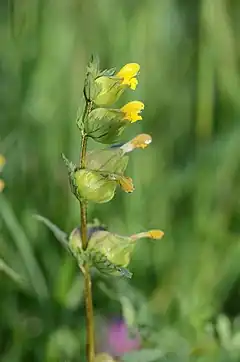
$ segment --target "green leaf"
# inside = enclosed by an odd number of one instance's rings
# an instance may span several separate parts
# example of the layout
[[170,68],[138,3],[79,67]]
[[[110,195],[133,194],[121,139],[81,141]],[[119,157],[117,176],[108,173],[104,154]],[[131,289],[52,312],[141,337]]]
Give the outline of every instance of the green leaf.
[[51,334],[48,342],[46,350],[47,356],[46,361],[66,361],[71,360],[80,354],[80,350],[79,340],[77,334],[75,333],[67,327],[62,327]]
[[55,237],[61,244],[65,249],[69,251],[68,240],[68,235],[64,232],[56,225],[53,223],[48,219],[40,215],[34,215],[34,216],[37,220],[41,222],[51,230]]
[[67,168],[69,173],[73,173],[76,169],[76,165],[71,161],[70,162],[64,154],[63,152],[62,154],[62,158]]
[[16,272],[9,266],[8,266],[2,258],[0,258],[0,272],[2,272],[4,273],[17,284],[22,288],[26,290],[29,290],[29,286],[26,280],[25,280]]
[[45,278],[40,266],[37,260],[34,255],[32,248],[31,243],[24,231],[15,214],[10,204],[2,193],[0,196],[0,213],[10,233],[23,260],[25,264],[25,267],[29,275],[29,279],[33,288],[40,299],[44,299],[48,297],[48,290]]
[[131,352],[131,353],[126,354],[122,357],[122,361],[125,362],[158,362],[166,360],[162,351],[157,349],[143,349],[143,350]]
[[136,313],[134,308],[130,300],[130,299],[125,296],[121,296],[120,298],[120,302],[122,306],[122,311],[124,319],[128,327],[133,327],[136,323]]

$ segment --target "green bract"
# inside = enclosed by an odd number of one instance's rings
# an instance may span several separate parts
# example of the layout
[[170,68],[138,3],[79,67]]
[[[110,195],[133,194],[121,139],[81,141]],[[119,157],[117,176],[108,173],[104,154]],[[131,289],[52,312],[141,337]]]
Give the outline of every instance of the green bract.
[[102,108],[98,108],[91,111],[87,120],[85,124],[85,131],[87,135],[95,140],[95,141],[107,144],[115,143],[124,130],[130,123],[128,120],[124,119],[124,114],[122,111],[118,110]]
[[124,91],[126,87],[121,86],[121,81],[116,77],[109,77],[104,75],[97,78],[95,80],[96,87],[100,90],[99,91],[96,96],[93,100],[96,105],[99,106],[109,106],[116,102],[122,94]]
[[128,156],[124,154],[123,150],[119,147],[117,148],[109,148],[100,150],[96,150],[88,152],[86,157],[87,163],[87,167],[90,169],[108,172],[113,173],[123,174],[127,166],[129,158]]

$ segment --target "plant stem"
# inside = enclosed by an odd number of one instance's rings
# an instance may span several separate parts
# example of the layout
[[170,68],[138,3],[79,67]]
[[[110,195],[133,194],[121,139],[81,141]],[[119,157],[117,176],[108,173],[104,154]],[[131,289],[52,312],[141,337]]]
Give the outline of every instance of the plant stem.
[[[86,345],[86,353],[88,362],[94,362],[95,355],[94,340],[94,327],[93,312],[92,291],[92,287],[90,270],[89,266],[85,263],[81,268],[84,276],[85,292],[86,323],[87,338]],[[87,204],[85,200],[80,200],[80,225],[82,244],[84,250],[86,250],[88,242],[87,233]],[[85,168],[86,164],[87,138],[87,137],[83,129],[82,132],[82,140],[81,147],[80,164],[80,168]],[[91,110],[92,106],[91,102],[86,100],[86,103],[82,119],[82,123],[83,125],[88,115]]]
[[95,342],[94,330],[93,311],[92,290],[92,286],[90,270],[88,265],[85,265],[82,269],[84,275],[84,279],[85,283],[84,282],[85,290],[85,298],[86,318],[87,334],[86,349],[87,361],[90,362],[94,362],[95,356],[95,350],[94,346]]

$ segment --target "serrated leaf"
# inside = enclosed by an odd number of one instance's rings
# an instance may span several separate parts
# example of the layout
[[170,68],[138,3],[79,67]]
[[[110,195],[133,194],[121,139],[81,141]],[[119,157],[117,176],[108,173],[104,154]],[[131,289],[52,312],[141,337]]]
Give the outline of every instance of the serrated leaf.
[[55,237],[67,251],[69,251],[68,240],[68,235],[60,229],[57,225],[53,224],[50,220],[40,215],[34,215],[35,218],[39,221],[43,223],[47,228],[51,230]]
[[157,349],[146,349],[144,350],[136,351],[126,354],[122,357],[122,361],[125,362],[158,362],[163,361],[164,355],[162,351]]
[[100,76],[109,76],[109,77],[114,75],[116,71],[116,70],[115,66],[114,68],[107,69],[102,71],[99,75]]
[[63,152],[62,154],[61,154],[61,155],[64,162],[67,168],[69,173],[71,173],[75,171],[76,167],[76,166],[73,162],[68,160],[68,159]]

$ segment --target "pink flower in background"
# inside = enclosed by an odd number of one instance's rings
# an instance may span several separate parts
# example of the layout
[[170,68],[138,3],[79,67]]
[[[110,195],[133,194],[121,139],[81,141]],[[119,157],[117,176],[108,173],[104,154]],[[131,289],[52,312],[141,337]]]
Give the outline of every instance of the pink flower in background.
[[123,354],[134,350],[138,350],[140,348],[141,344],[140,335],[136,332],[133,337],[129,333],[127,326],[123,320],[119,319],[114,321],[109,324],[107,331],[107,338],[106,342],[108,349],[109,353],[117,357],[123,355]]

